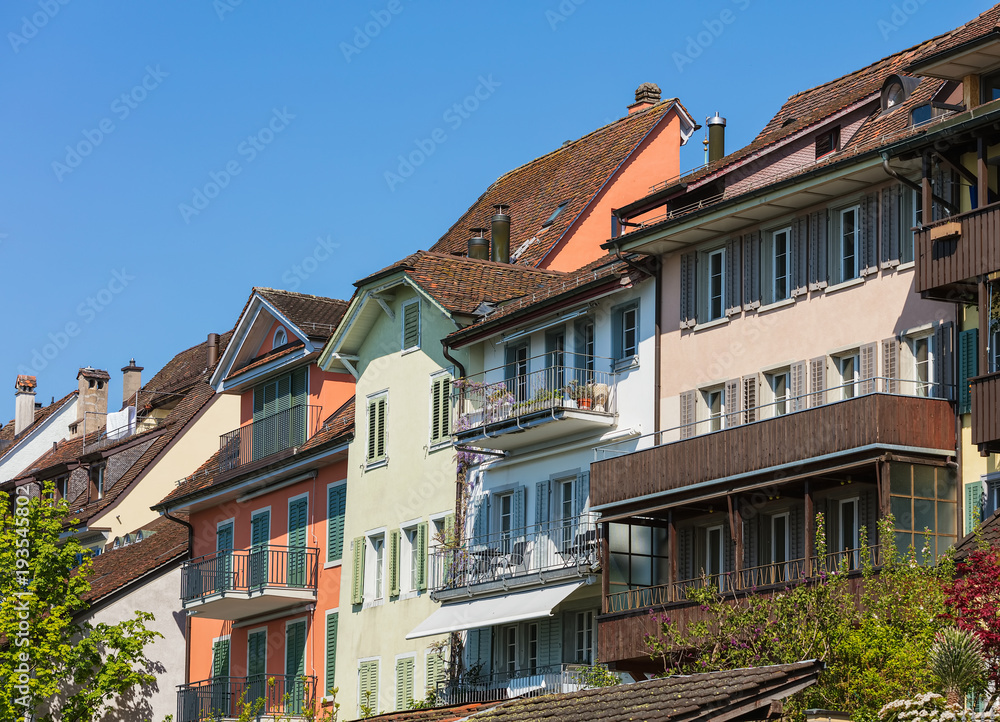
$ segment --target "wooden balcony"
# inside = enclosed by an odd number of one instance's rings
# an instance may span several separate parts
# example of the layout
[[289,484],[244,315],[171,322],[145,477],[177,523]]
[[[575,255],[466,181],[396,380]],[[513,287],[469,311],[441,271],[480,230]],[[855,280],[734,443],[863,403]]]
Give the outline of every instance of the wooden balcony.
[[603,510],[604,514],[627,512],[651,502],[647,497],[698,485],[771,472],[787,473],[789,465],[798,465],[796,472],[807,472],[816,464],[831,463],[831,457],[875,457],[881,450],[902,449],[910,452],[921,450],[953,451],[956,447],[955,418],[951,402],[941,399],[873,393],[866,395],[686,439],[593,463],[591,467],[591,494],[593,507],[614,506]]
[[1000,270],[1000,203],[995,203],[976,210],[947,218],[918,230],[914,238],[916,271],[915,290],[930,298],[948,301],[961,301],[974,304],[978,300],[977,277]]
[[977,377],[970,380],[972,420],[971,425],[972,443],[981,446],[986,450],[995,452],[1000,451],[1000,372]]

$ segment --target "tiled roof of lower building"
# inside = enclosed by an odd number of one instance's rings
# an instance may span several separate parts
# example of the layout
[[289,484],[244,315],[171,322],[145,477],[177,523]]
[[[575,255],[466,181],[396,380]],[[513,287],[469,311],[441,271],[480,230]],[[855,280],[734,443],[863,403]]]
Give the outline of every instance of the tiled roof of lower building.
[[790,664],[759,667],[692,675],[679,675],[632,684],[511,701],[472,716],[472,720],[503,720],[507,722],[537,722],[544,720],[555,722],[621,722],[637,720],[652,722],[760,718],[765,707],[815,683],[823,666],[822,662],[812,660]]
[[967,535],[958,542],[955,547],[955,558],[960,561],[965,560],[972,553],[982,547],[992,547],[1000,550],[1000,508],[983,521],[977,531]]
[[459,722],[467,719],[477,712],[497,706],[501,702],[480,702],[429,709],[400,711],[367,718],[367,720],[386,722]]
[[346,311],[347,301],[263,287],[255,287],[254,290],[271,303],[290,320],[312,338],[326,339],[330,337]]

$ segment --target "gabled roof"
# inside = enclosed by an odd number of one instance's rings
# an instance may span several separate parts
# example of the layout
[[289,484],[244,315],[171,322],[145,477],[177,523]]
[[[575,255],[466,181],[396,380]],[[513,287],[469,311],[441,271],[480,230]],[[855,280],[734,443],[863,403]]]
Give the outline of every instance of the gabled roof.
[[19,435],[15,437],[15,420],[10,422],[0,428],[0,459],[17,447],[17,443],[26,438],[34,431],[38,429],[50,417],[76,398],[78,391],[74,390],[61,399],[54,401],[48,405],[35,410],[33,423]]
[[[260,474],[260,469],[255,467],[247,473],[235,473],[223,470],[220,465],[221,451],[217,451],[191,475],[178,481],[175,487],[153,509],[168,509],[175,508],[207,494],[213,494],[219,490],[238,486]],[[350,441],[353,437],[355,416],[355,399],[352,397],[323,421],[321,428],[300,447],[295,455],[287,459],[298,463],[313,455]],[[284,457],[275,462],[276,467],[286,461]]]
[[475,702],[445,707],[440,707],[429,709],[415,709],[394,712],[367,718],[375,722],[461,722],[468,719],[475,713],[499,705],[500,701],[490,701],[486,702]]
[[[502,203],[509,206],[512,218],[510,248],[512,254],[533,237],[537,239],[515,260],[518,265],[537,266],[590,204],[606,182],[657,125],[675,111],[692,132],[694,121],[676,98],[663,101],[649,108],[621,118],[503,175],[484,192],[466,212],[432,247],[432,251],[449,254],[466,252],[471,227],[489,227],[494,205]],[[567,205],[547,229],[542,225],[564,201]]]
[[537,722],[544,719],[553,722],[571,722],[643,720],[647,722],[689,722],[718,719],[733,720],[762,719],[768,716],[771,705],[815,683],[824,666],[822,662],[812,660],[792,664],[768,666],[692,675],[679,675],[632,684],[510,701],[472,716],[471,720],[503,720],[507,722]]
[[89,579],[92,588],[82,597],[88,604],[92,605],[159,570],[170,566],[174,562],[187,556],[189,549],[189,535],[186,527],[163,516],[142,527],[143,540],[117,549],[110,549],[94,558],[92,570]]
[[[233,333],[233,341],[220,356],[220,360],[210,382],[219,392],[234,384],[238,387],[244,373],[255,370],[259,373],[268,373],[269,364],[280,356],[287,362],[296,363],[319,351],[338,326],[348,306],[346,301],[262,287],[254,287],[241,313]],[[275,320],[285,326],[288,332],[288,343],[282,347],[263,354],[258,353]]]
[[[66,466],[84,459],[107,458],[127,448],[144,447],[140,455],[117,481],[106,489],[102,499],[88,500],[86,492],[71,500],[70,513],[75,521],[84,524],[126,495],[136,480],[156,461],[171,442],[188,428],[190,423],[212,398],[215,392],[206,380],[213,369],[206,368],[207,341],[178,354],[159,371],[140,391],[140,407],[145,403],[154,406],[166,403],[175,404],[164,420],[151,430],[124,438],[108,445],[97,445],[100,435],[100,430],[87,434],[86,448],[81,437],[62,441],[39,458],[14,481],[24,484],[30,480],[45,481],[64,471]],[[232,332],[220,336],[220,349],[224,348]]]
[[972,553],[982,546],[1000,549],[1000,508],[982,522],[978,530],[963,537],[954,547],[955,559],[959,561],[965,560]]

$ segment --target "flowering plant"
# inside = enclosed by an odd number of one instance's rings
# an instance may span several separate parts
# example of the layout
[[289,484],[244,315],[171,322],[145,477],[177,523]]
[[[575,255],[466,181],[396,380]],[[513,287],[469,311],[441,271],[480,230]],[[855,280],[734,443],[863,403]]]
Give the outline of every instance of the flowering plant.
[[878,713],[878,722],[972,722],[978,720],[991,719],[991,716],[984,713],[975,713],[964,709],[957,705],[947,705],[944,697],[934,693],[926,693],[910,699],[901,699],[893,701],[883,706]]

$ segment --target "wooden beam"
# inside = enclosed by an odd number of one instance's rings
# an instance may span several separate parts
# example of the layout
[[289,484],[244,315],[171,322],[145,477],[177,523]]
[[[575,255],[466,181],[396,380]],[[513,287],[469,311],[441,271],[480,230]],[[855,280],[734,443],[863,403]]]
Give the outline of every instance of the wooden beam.
[[922,168],[921,185],[922,189],[921,198],[922,202],[921,207],[922,214],[921,219],[923,227],[929,225],[933,222],[933,191],[931,181],[931,158],[929,153],[925,153],[922,158]]
[[935,153],[940,162],[967,180],[972,185],[977,185],[977,176],[971,172],[959,163],[957,165],[940,153]]
[[[668,593],[668,600],[674,601],[673,597],[674,583],[678,581],[677,577],[678,571],[678,547],[676,526],[672,509],[668,514],[668,539],[669,561],[669,579],[671,584]],[[602,573],[602,578],[609,575],[606,573]]]
[[[600,543],[600,548],[601,570],[610,570],[609,557],[609,524],[604,523]],[[602,593],[602,608],[604,613],[608,613],[609,609],[610,577],[609,573],[601,573]]]
[[812,558],[815,554],[814,544],[815,538],[815,513],[811,486],[808,480],[805,483],[804,511],[805,519],[804,529],[805,537],[805,568],[807,577],[812,576],[811,569],[811,562]]
[[979,209],[989,204],[989,189],[988,185],[989,173],[986,156],[987,152],[987,144],[985,138],[981,137],[977,139],[977,202]]
[[735,555],[735,568],[737,583],[738,585],[743,568],[744,556],[743,521],[739,506],[739,498],[736,499],[735,504],[730,496],[730,505],[731,511],[735,505],[735,513],[731,513],[731,522],[734,524],[733,529],[733,534],[736,548]]

